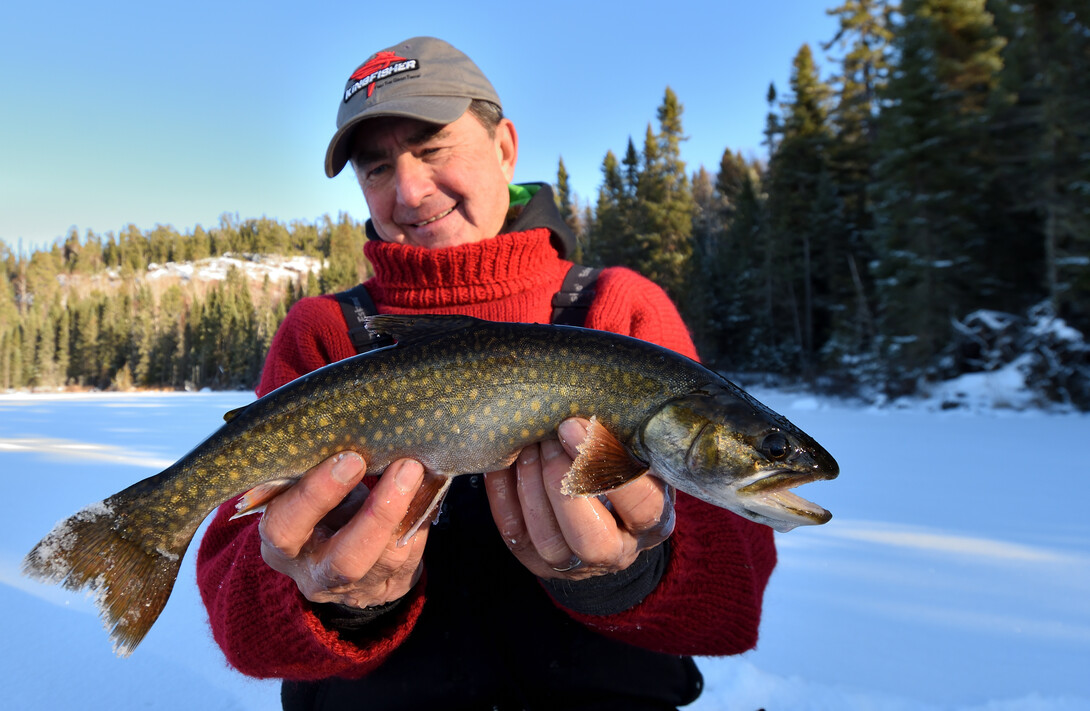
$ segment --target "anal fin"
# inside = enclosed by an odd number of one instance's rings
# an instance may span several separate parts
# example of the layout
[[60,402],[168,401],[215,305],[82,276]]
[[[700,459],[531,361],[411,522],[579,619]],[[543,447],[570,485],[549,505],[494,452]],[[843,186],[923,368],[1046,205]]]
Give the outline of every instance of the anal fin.
[[407,512],[397,528],[398,540],[396,545],[401,546],[406,544],[412,537],[433,515],[437,514],[442,501],[452,481],[452,477],[432,472],[426,470],[424,479],[409,505]]
[[236,503],[236,513],[230,518],[233,520],[248,515],[264,511],[266,505],[273,499],[283,493],[297,482],[298,478],[282,478],[263,482],[244,493]]
[[646,473],[648,466],[634,457],[624,445],[603,425],[595,418],[591,418],[586,437],[579,447],[579,453],[570,470],[561,483],[561,493],[570,496],[595,496],[617,488]]

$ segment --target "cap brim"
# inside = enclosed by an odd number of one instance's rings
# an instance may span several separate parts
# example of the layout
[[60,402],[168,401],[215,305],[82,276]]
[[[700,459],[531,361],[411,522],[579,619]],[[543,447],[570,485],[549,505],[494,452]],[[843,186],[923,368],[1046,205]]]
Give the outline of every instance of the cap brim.
[[412,96],[382,102],[355,115],[337,130],[328,147],[325,162],[325,172],[330,179],[340,173],[348,161],[352,136],[363,121],[380,117],[404,117],[437,124],[448,124],[460,118],[468,108],[472,100],[465,97],[435,96]]

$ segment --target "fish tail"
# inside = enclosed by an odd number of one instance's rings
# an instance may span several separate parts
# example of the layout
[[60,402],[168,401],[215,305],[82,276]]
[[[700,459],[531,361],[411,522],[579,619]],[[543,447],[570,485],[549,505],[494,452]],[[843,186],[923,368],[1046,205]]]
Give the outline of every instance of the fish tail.
[[174,585],[183,555],[192,536],[183,539],[178,550],[167,550],[142,544],[123,523],[124,515],[118,513],[123,504],[119,494],[103,502],[90,506],[61,522],[30,551],[23,561],[23,573],[44,582],[59,583],[73,591],[86,589],[93,598],[113,642],[115,654],[127,657],[142,640],[163,609]]

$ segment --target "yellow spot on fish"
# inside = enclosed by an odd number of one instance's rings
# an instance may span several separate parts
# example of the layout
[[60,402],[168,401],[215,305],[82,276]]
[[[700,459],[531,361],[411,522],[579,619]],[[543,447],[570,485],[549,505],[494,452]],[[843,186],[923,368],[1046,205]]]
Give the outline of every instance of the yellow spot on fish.
[[389,414],[394,415],[396,415],[398,411],[396,405],[390,405],[389,404],[388,409]]
[[506,425],[501,425],[500,430],[502,435],[508,435],[510,431],[509,427]]
[[538,412],[541,408],[541,401],[536,399],[530,402],[530,407],[533,412]]
[[295,456],[299,454],[299,449],[297,445],[293,443],[289,443],[287,446],[287,450],[290,455]]
[[373,436],[376,441],[380,441],[382,440],[384,436],[384,432],[381,430],[377,430],[373,435]]
[[429,431],[425,433],[425,438],[424,438],[426,442],[431,442],[434,438],[434,433],[431,431]]
[[422,427],[426,426],[426,419],[422,417],[416,420],[416,423],[418,427]]
[[530,432],[527,428],[523,428],[520,433],[522,438],[527,440],[530,436]]
[[395,427],[395,434],[400,435],[404,434],[404,427],[399,425]]
[[224,455],[220,454],[214,458],[213,463],[216,466],[223,466],[227,464],[227,459]]

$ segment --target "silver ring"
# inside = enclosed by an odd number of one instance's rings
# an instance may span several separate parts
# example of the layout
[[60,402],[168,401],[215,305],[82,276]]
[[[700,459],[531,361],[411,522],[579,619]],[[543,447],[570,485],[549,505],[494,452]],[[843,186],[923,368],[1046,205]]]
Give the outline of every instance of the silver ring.
[[553,566],[553,570],[557,572],[569,572],[582,566],[584,564],[579,557],[573,554],[569,560],[566,567],[559,567]]

